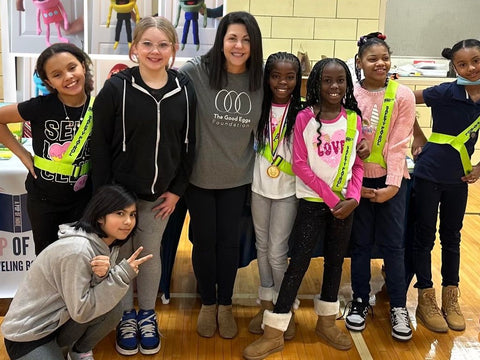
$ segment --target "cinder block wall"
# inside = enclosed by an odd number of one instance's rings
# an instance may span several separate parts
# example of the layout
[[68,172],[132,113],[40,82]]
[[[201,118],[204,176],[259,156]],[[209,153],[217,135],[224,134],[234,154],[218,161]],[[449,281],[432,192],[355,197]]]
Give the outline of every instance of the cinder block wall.
[[263,38],[264,58],[277,51],[287,51],[296,54],[300,50],[307,51],[311,62],[315,63],[323,56],[340,58],[346,60],[353,57],[357,50],[356,42],[360,36],[383,28],[383,21],[385,0],[246,0],[227,0],[227,12],[241,10],[250,12],[255,16],[261,29]]

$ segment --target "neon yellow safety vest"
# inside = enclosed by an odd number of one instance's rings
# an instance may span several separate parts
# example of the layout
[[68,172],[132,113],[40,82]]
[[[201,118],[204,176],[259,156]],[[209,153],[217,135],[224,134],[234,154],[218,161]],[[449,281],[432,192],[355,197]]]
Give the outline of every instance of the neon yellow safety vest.
[[467,150],[465,144],[470,138],[472,133],[477,132],[480,128],[480,115],[474,122],[459,134],[456,136],[444,134],[433,132],[429,138],[428,142],[439,144],[448,144],[458,151],[460,156],[465,175],[469,174],[472,170],[472,166],[470,158]]
[[42,170],[49,171],[47,172],[63,175],[77,177],[87,174],[90,169],[90,162],[86,162],[85,164],[78,166],[73,164],[80,152],[84,147],[91,132],[93,123],[93,115],[92,108],[94,100],[94,97],[92,96],[83,120],[67,150],[59,161],[50,160],[36,155],[34,157],[34,166]]
[[371,152],[368,158],[363,161],[366,162],[379,164],[382,168],[386,169],[386,163],[383,155],[383,151],[386,141],[394,106],[397,89],[399,84],[393,80],[389,80],[385,93],[381,111],[381,117],[375,133],[374,141],[372,145]]
[[357,131],[357,114],[354,110],[346,109],[347,113],[347,126],[344,146],[342,154],[342,159],[339,165],[338,171],[335,179],[331,188],[343,201],[344,197],[341,192],[345,185],[346,181],[351,157],[353,153],[355,136]]

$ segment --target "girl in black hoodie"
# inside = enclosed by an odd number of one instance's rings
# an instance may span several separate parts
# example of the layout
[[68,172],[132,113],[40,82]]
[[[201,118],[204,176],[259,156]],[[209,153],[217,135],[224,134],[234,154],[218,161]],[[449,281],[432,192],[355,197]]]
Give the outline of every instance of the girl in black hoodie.
[[124,355],[134,355],[140,350],[142,354],[155,354],[161,349],[155,307],[161,273],[160,250],[162,235],[170,215],[175,208],[176,203],[185,190],[191,172],[195,139],[194,135],[195,97],[193,87],[186,76],[181,75],[171,68],[178,45],[177,35],[171,23],[163,17],[148,17],[141,20],[136,26],[129,57],[139,65],[123,71],[107,80],[97,97],[94,106],[94,123],[92,137],[92,177],[95,188],[107,183],[121,184],[138,196],[139,230],[130,243],[121,248],[127,253],[141,245],[147,253],[157,254],[158,258],[145,265],[137,281],[138,315],[134,309],[132,289],[125,298],[123,317],[117,329],[116,351]]

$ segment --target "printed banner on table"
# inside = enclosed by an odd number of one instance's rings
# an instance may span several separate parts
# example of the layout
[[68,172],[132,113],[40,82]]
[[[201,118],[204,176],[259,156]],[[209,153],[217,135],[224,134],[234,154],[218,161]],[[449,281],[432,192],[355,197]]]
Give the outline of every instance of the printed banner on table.
[[0,193],[0,276],[1,280],[0,285],[0,298],[9,298],[13,297],[19,284],[22,280],[35,258],[35,254],[33,238],[31,230],[31,226],[26,209],[26,194],[19,195],[15,195]]

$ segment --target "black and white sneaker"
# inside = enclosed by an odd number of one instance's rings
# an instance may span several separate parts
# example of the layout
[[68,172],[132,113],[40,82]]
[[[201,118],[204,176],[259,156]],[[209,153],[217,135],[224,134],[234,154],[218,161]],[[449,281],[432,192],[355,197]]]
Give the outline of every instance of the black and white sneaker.
[[409,341],[412,337],[412,330],[411,330],[409,317],[407,309],[404,307],[394,307],[396,308],[391,308],[390,312],[390,316],[391,320],[392,330],[391,334],[394,339],[402,341]]
[[[369,309],[372,309],[369,303],[363,303],[361,298],[356,298],[358,299],[352,301],[350,307],[348,314],[345,319],[345,322],[347,329],[355,331],[361,331],[365,329],[365,320],[368,313]],[[372,314],[373,316],[373,309]]]

